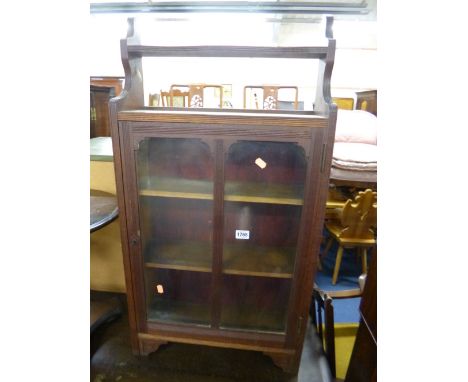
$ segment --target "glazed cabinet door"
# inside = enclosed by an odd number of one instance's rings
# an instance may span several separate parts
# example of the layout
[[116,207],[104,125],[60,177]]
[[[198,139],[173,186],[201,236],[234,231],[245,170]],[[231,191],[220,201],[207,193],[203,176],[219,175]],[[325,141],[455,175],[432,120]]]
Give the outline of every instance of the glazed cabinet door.
[[307,168],[307,158],[303,148],[299,144],[290,142],[275,142],[239,140],[225,145],[224,156],[224,209],[221,301],[220,328],[235,330],[286,333],[288,313],[290,305],[295,263],[299,252],[298,244],[304,198]]
[[134,153],[138,190],[139,222],[141,250],[144,272],[144,301],[146,308],[146,319],[148,323],[154,322],[180,324],[191,324],[199,326],[211,326],[211,295],[213,244],[213,205],[214,161],[210,146],[201,139],[148,137],[139,141],[138,148]]
[[135,206],[127,218],[130,241],[139,242],[131,250],[132,272],[140,330],[163,328],[168,324],[201,326],[232,337],[234,332],[262,332],[274,334],[279,342],[287,337],[289,324],[296,319],[292,314],[295,302],[296,264],[304,252],[300,242],[308,228],[303,229],[306,180],[308,172],[308,155],[304,147],[310,145],[309,139],[299,142],[234,139],[223,136],[222,131],[207,138],[159,136],[157,129],[145,135],[139,129],[133,134],[130,128],[125,139],[129,143],[126,147],[126,199]]

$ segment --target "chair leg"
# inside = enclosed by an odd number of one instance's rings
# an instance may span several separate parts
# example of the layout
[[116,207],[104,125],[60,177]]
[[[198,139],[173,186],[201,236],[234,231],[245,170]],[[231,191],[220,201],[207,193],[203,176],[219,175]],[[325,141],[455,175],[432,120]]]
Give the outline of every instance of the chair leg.
[[340,245],[338,249],[333,275],[332,280],[332,284],[335,285],[337,280],[338,275],[342,259],[343,251],[343,247]]
[[[318,256],[318,260],[317,267],[319,271],[322,271],[321,256],[321,254],[319,250]],[[322,236],[321,243],[320,242],[320,247],[325,244],[325,237]]]
[[321,247],[324,243],[325,245],[326,240],[324,239],[327,239],[323,236],[322,236],[320,245]]
[[335,342],[334,319],[334,308],[332,304],[332,299],[328,295],[325,304],[324,308],[325,322],[325,338],[326,354],[329,364],[331,373],[334,379],[336,377],[336,361]]
[[325,257],[330,250],[333,243],[333,237],[330,236],[327,243],[325,248],[323,252],[322,259],[325,258]]
[[363,274],[367,274],[367,249],[365,248],[360,248],[361,259],[362,263],[362,272]]

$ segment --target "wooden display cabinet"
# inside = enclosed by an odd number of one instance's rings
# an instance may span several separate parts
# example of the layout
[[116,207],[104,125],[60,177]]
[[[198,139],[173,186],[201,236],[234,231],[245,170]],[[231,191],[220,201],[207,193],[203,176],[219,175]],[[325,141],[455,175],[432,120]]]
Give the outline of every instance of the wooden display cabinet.
[[[336,41],[331,37],[331,17],[327,21],[327,45],[323,47],[240,47],[236,46],[158,47],[139,45],[130,18],[128,37],[121,42],[123,64],[126,72],[125,87],[121,95],[109,102],[118,195],[132,346],[135,354],[146,355],[168,341],[260,351],[270,356],[276,364],[288,372],[297,373],[303,344],[324,216],[336,121],[336,106],[331,103],[329,87]],[[318,59],[319,65],[316,110],[300,112],[162,108],[144,107],[141,58],[145,56],[281,57]]]

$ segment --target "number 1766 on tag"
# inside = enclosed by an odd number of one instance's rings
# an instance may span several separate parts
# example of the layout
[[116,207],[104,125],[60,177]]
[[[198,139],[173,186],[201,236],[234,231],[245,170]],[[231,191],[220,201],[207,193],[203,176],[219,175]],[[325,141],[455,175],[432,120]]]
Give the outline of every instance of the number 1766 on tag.
[[246,240],[249,239],[250,235],[250,231],[246,230],[236,230],[235,233],[235,238],[238,239],[242,239]]

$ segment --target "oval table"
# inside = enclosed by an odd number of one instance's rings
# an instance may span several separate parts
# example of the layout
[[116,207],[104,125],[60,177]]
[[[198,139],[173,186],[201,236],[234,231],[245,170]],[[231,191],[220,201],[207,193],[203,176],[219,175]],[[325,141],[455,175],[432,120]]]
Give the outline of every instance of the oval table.
[[[91,190],[90,195],[90,233],[94,232],[104,227],[116,219],[119,213],[118,209],[116,196],[109,193],[97,190]],[[90,305],[90,329],[92,333],[102,324],[116,318],[121,315],[122,311],[121,303],[117,297],[100,296],[97,294],[91,296]]]
[[106,192],[97,190],[90,190],[90,232],[93,232],[97,230],[102,228],[117,218],[119,213],[118,209],[116,196]]

